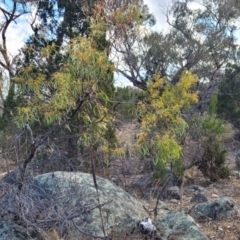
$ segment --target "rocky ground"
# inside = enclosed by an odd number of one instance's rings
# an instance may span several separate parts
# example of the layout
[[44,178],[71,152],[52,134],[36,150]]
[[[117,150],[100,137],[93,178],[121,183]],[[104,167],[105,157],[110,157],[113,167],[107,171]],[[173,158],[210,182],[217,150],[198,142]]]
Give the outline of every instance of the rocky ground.
[[[136,120],[121,122],[118,127],[117,136],[119,141],[126,152],[126,158],[121,158],[112,159],[109,168],[100,174],[104,179],[98,179],[101,202],[108,202],[109,198],[116,196],[114,201],[103,207],[104,213],[107,217],[104,224],[108,226],[117,222],[118,224],[107,230],[111,232],[112,240],[121,239],[135,239],[188,240],[192,239],[197,240],[213,239],[222,240],[240,240],[240,181],[235,165],[235,157],[240,147],[240,142],[232,140],[225,144],[229,151],[227,157],[227,163],[231,170],[230,178],[213,183],[208,180],[195,168],[190,169],[186,172],[183,184],[179,187],[175,186],[174,178],[169,182],[166,178],[154,184],[152,182],[152,174],[154,166],[150,158],[140,158],[134,149],[133,144],[135,141],[138,128],[138,124]],[[96,200],[93,180],[91,176],[75,173],[59,173],[53,174],[41,175],[35,178],[35,183],[40,182],[44,192],[55,191],[52,187],[56,183],[55,179],[62,182],[57,187],[57,189],[73,189],[73,193],[63,191],[61,198],[53,199],[52,203],[47,205],[48,209],[44,212],[38,209],[41,206],[34,201],[30,204],[27,202],[26,208],[33,213],[33,220],[39,218],[39,214],[38,210],[41,212],[40,216],[43,219],[49,218],[53,221],[52,217],[49,213],[54,210],[53,207],[64,206],[64,202],[60,199],[73,195],[79,197],[78,199],[70,197],[66,202],[71,203],[70,208],[66,211],[74,215],[76,209],[79,209],[79,202],[83,194],[86,199],[86,192],[92,191],[85,203],[92,203]],[[28,189],[25,194],[22,190],[23,198],[18,198],[10,201],[16,201],[13,208],[6,193],[2,193],[0,199],[0,204],[5,206],[0,214],[2,217],[9,206],[9,212],[18,211],[17,206],[25,204],[25,199],[30,198]],[[19,234],[11,239],[25,239],[30,234],[25,229],[18,225],[10,224],[10,230],[6,228],[6,224],[3,219],[0,219],[0,231],[12,237],[12,229]],[[86,230],[95,231],[98,236],[101,232],[101,222],[94,214],[86,216],[82,219],[83,223],[81,227]],[[146,217],[151,219],[156,229],[156,236],[144,235],[139,231],[139,219]],[[48,236],[27,238],[29,239],[62,239],[54,228],[48,230]],[[72,185],[73,176],[78,185],[70,186],[65,180],[69,178]],[[75,231],[78,237],[73,239],[92,239],[85,237],[80,237],[79,231]],[[66,216],[59,212],[57,216],[60,219]],[[119,231],[121,224],[127,228]],[[111,182],[113,182],[119,187],[114,187]],[[0,240],[5,238],[0,233]],[[157,205],[158,196],[160,200]],[[52,184],[45,184],[50,181]],[[0,177],[4,177],[3,173]],[[39,199],[38,195],[35,199]],[[83,205],[87,207],[91,205]],[[104,180],[108,179],[112,181]]]
[[[235,160],[235,156],[240,150],[240,142],[230,138],[226,145],[228,149],[227,160],[227,164],[231,170],[231,174],[229,178],[212,183],[204,178],[201,172],[194,168],[191,169],[186,172],[182,192],[182,200],[173,198],[165,199],[162,201],[167,204],[170,211],[187,211],[199,203],[191,201],[195,195],[199,193],[206,197],[208,201],[223,197],[230,197],[236,204],[240,206],[240,180],[238,177],[238,171],[236,171]],[[147,171],[151,172],[152,165],[151,160],[145,159],[136,159],[134,149],[130,147],[132,144],[137,133],[138,123],[133,120],[124,123],[117,134],[119,140],[128,151],[129,149],[129,159],[122,162],[118,160],[117,163],[112,171],[112,180],[138,199],[143,199],[146,203],[146,208],[149,209],[149,213],[153,215],[153,209],[156,203],[156,195],[155,193],[159,191],[158,187],[155,187],[150,184],[151,174],[146,174]],[[235,240],[240,239],[240,216],[236,216],[219,220],[208,219],[203,221],[199,220],[196,222],[202,230],[210,239]],[[181,195],[181,189],[179,189],[180,193]]]

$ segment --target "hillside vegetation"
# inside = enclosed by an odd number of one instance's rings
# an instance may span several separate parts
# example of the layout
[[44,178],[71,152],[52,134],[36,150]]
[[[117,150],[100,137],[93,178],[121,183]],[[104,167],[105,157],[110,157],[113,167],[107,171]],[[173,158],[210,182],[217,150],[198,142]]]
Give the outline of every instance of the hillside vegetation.
[[[205,235],[211,239],[237,239],[240,233],[237,226],[238,222],[239,184],[235,160],[239,150],[239,100],[240,87],[239,80],[239,43],[236,39],[240,14],[240,7],[237,1],[204,0],[200,1],[172,1],[164,11],[169,27],[168,31],[158,32],[155,18],[143,0],[115,1],[65,1],[61,0],[13,1],[0,0],[0,56],[0,96],[2,113],[0,117],[0,146],[2,175],[6,175],[0,183],[2,207],[0,211],[2,220],[9,220],[17,229],[24,228],[49,235],[53,231],[56,239],[64,238],[64,234],[73,229],[87,238],[111,239],[107,229],[105,206],[113,200],[102,202],[97,176],[112,181],[133,196],[146,203],[144,208],[148,215],[157,222],[159,202],[162,200],[169,204],[169,209],[188,213],[193,212],[193,204],[189,198],[201,193],[206,197],[209,204],[215,198],[220,201],[212,205],[230,201],[234,214],[229,218],[211,222],[218,219],[214,217],[201,225]],[[77,176],[79,172],[91,174],[95,191],[94,204],[85,208],[85,203],[69,205],[59,199],[66,195],[73,193],[59,191],[60,196],[52,194],[55,190],[42,187],[35,193],[34,182],[47,176],[55,176],[54,172]],[[82,230],[74,221],[79,218],[88,219],[84,214],[99,209],[102,237]],[[11,53],[9,31],[17,24],[22,26],[26,24],[33,30],[25,39],[17,54]],[[130,82],[132,86],[122,87],[115,86],[114,74],[119,74]],[[48,196],[52,203],[59,201],[57,206],[51,207],[47,200]],[[14,209],[10,204],[11,200],[16,203]],[[23,23],[23,18],[30,19],[27,23]],[[168,197],[172,190],[175,197]],[[54,227],[47,228],[49,221]],[[31,208],[27,207],[27,202],[32,203]],[[229,200],[221,197],[233,197]],[[15,201],[19,196],[19,204]]]

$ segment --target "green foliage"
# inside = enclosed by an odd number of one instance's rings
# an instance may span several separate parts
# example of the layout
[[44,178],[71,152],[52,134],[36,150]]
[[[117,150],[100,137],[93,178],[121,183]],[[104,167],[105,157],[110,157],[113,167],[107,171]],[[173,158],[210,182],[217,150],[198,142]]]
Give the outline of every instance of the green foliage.
[[[112,77],[112,72],[114,67],[107,59],[104,52],[98,52],[94,46],[94,42],[89,39],[80,37],[80,38],[73,39],[67,48],[65,46],[64,50],[68,52],[68,58],[62,65],[61,70],[52,74],[50,80],[47,75],[38,70],[35,65],[30,65],[22,70],[15,79],[15,81],[18,85],[19,94],[26,93],[31,94],[31,101],[25,101],[24,106],[18,108],[18,116],[17,120],[20,124],[27,120],[30,123],[43,119],[46,123],[50,124],[55,121],[62,121],[64,117],[70,113],[72,109],[76,108],[78,102],[85,99],[82,109],[85,108],[85,114],[82,114],[82,118],[83,122],[92,122],[87,119],[91,119],[90,112],[98,119],[104,118],[104,114],[108,110],[103,107],[98,99],[102,99],[102,101],[107,100],[105,92],[99,86],[103,81],[107,84],[111,85],[113,80]],[[52,45],[42,50],[42,56],[43,58],[54,50],[55,45]]]
[[204,146],[204,154],[202,158],[202,162],[198,166],[201,171],[205,177],[210,178],[211,181],[216,181],[220,178],[224,179],[225,178],[229,177],[230,171],[230,170],[226,165],[225,167],[227,149],[221,149],[219,142],[211,142],[215,140],[210,138],[209,138],[205,141]]
[[[100,153],[103,152],[107,157],[111,154],[121,154],[121,150],[116,146],[116,139],[113,139],[114,132],[113,128],[114,118],[111,114],[109,107],[111,103],[114,92],[113,83],[113,74],[114,66],[108,59],[106,52],[98,50],[98,47],[92,36],[88,37],[79,37],[72,39],[68,45],[61,48],[60,51],[65,52],[66,58],[60,65],[60,69],[50,74],[39,69],[37,65],[31,64],[21,70],[15,78],[15,82],[18,86],[18,95],[21,102],[17,109],[17,113],[16,122],[21,125],[27,122],[32,126],[36,124],[48,126],[59,124],[64,124],[71,121],[74,116],[74,122],[78,127],[71,128],[70,131],[74,130],[79,137],[78,144],[85,149],[93,148]],[[40,50],[42,59],[49,58],[57,51],[59,51],[59,47],[54,44],[52,44]],[[82,129],[79,131],[79,125]]]
[[218,98],[217,94],[213,94],[211,97],[209,107],[209,111],[208,111],[210,116],[212,116],[217,113]]
[[206,178],[210,178],[211,181],[216,181],[220,178],[227,178],[229,175],[229,167],[225,166],[226,162],[226,155],[227,151],[223,147],[224,142],[228,137],[231,132],[230,128],[222,119],[218,118],[216,114],[218,109],[218,94],[213,94],[211,98],[208,111],[208,115],[203,117],[197,114],[192,117],[190,121],[190,129],[189,133],[193,140],[198,141],[199,145],[203,149],[203,154],[200,161],[195,162],[199,169]]
[[180,174],[181,165],[178,160],[182,155],[182,147],[178,141],[178,137],[184,134],[188,126],[181,115],[181,111],[197,101],[198,92],[192,92],[191,87],[197,82],[197,78],[190,72],[185,72],[178,83],[174,86],[167,82],[156,73],[153,78],[149,83],[147,91],[145,93],[145,100],[138,103],[138,115],[141,120],[141,127],[137,142],[137,148],[141,154],[145,155],[150,153],[155,159],[155,163],[158,169],[162,171],[161,169],[165,169],[168,163],[172,163]]
[[6,121],[1,115],[0,120],[0,131],[3,131],[6,127]]
[[225,80],[220,83],[219,89],[218,100],[217,111],[218,115],[229,121],[230,121],[236,126],[238,126],[238,124],[240,117],[240,67],[236,65],[230,64],[229,63],[225,71]]
[[224,134],[225,132],[225,125],[221,119],[217,118],[214,116],[210,116],[206,118],[202,121],[202,126],[203,128],[207,133],[212,135],[213,134],[217,136],[218,135],[220,136]]
[[177,179],[182,180],[184,176],[184,173],[185,167],[183,163],[180,159],[176,159],[178,160],[173,161],[171,166],[172,172],[177,178]]
[[111,124],[107,124],[107,129],[104,135],[104,138],[110,143],[109,146],[110,148],[115,149],[117,147],[118,143],[116,136],[116,130]]
[[230,172],[229,167],[225,166],[226,162],[226,156],[227,150],[223,148],[223,144],[225,139],[229,136],[230,130],[228,125],[224,124],[223,120],[219,119],[214,115],[205,117],[202,121],[202,139],[203,144],[202,144],[204,152],[202,158],[202,162],[198,163],[198,167],[202,172],[205,177],[210,178],[211,181],[216,181],[220,178],[227,178]]
[[137,102],[142,94],[142,91],[138,89],[131,87],[127,86],[129,87],[118,87],[116,88],[114,101],[115,101],[115,110],[120,118],[124,118],[129,119],[127,118],[132,118],[136,117]]
[[[83,9],[87,9],[88,8],[92,10],[96,2],[95,0],[87,1],[83,1],[75,0],[71,1],[59,0],[50,0],[48,1],[42,1],[36,2],[38,11],[39,19],[41,22],[41,26],[43,26],[48,33],[49,38],[53,38],[56,44],[60,46],[64,40],[64,39],[69,38],[71,39],[80,35],[83,36],[86,34],[89,27],[88,21],[86,20],[87,16]],[[38,37],[41,33],[41,28],[35,30],[35,37]],[[60,18],[63,21],[59,21]]]

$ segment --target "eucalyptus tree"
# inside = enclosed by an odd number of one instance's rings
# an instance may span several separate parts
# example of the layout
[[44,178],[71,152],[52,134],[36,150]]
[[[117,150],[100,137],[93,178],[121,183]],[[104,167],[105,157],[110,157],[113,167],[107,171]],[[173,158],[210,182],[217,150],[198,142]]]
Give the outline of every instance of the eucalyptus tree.
[[111,42],[110,46],[111,50],[111,54],[110,57],[115,64],[117,71],[133,83],[133,85],[137,87],[142,89],[146,87],[146,81],[144,81],[144,77],[142,75],[142,71],[145,71],[144,64],[145,59],[146,47],[143,41],[144,37],[149,33],[150,27],[155,24],[155,17],[151,14],[150,14],[148,6],[144,2],[143,0],[138,0],[134,1],[125,1],[129,4],[118,5],[114,4],[107,4],[110,14],[113,9],[117,9],[113,13],[106,16],[108,29],[109,38]]
[[127,38],[121,37],[121,44],[115,44],[115,49],[124,56],[120,59],[124,62],[119,70],[122,74],[136,86],[142,88],[146,88],[146,83],[155,73],[159,73],[163,77],[173,84],[178,82],[184,70],[192,70],[200,79],[198,86],[199,94],[199,101],[194,108],[201,108],[210,98],[212,94],[216,89],[218,84],[223,78],[223,72],[226,65],[230,60],[235,58],[235,53],[237,49],[236,37],[237,27],[237,22],[239,18],[239,8],[233,7],[234,1],[221,1],[215,0],[207,1],[203,0],[195,1],[183,0],[185,1],[174,1],[165,9],[165,13],[169,26],[169,30],[164,32],[158,32],[153,29],[143,27],[142,22],[136,27],[128,30]]
[[240,127],[240,69],[239,65],[235,64],[231,64],[229,63],[226,68],[224,78],[224,80],[220,83],[218,91],[218,102],[217,107],[218,105],[217,111],[220,116],[229,121],[236,127],[239,129]]
[[[237,48],[236,39],[235,35],[237,30],[237,27],[235,22],[239,16],[239,11],[232,7],[231,1],[214,1],[192,1],[178,2],[174,3],[170,12],[174,16],[173,20],[167,15],[168,22],[173,29],[170,33],[175,41],[174,46],[178,49],[177,56],[179,60],[171,77],[171,81],[174,85],[178,80],[181,74],[184,69],[192,69],[194,73],[196,73],[200,80],[199,89],[199,102],[196,107],[202,107],[210,99],[213,92],[217,90],[218,83],[222,81],[223,77],[223,72],[229,60],[234,58],[235,52]],[[193,3],[198,5],[197,9],[193,8]]]
[[[8,42],[9,38],[9,33],[10,29],[15,27],[17,23],[20,24],[22,20],[26,20],[32,13],[30,6],[26,1],[9,1],[1,0],[0,3],[0,62],[0,72],[1,76],[0,78],[1,82],[0,95],[2,103],[4,103],[7,98],[7,104],[9,108],[12,104],[13,99],[12,98],[14,91],[14,82],[13,77],[15,76],[17,65],[19,53],[14,54],[12,53]],[[30,22],[29,25],[33,25],[36,19],[33,17],[31,20],[29,17]],[[5,92],[6,98],[3,93],[6,87],[6,85],[9,86],[7,94]],[[31,3],[31,1],[28,2]]]
[[[5,102],[8,109],[13,107],[14,91],[15,93],[16,87],[14,81],[14,77],[18,71],[22,66],[26,66],[31,62],[38,63],[39,68],[43,68],[50,72],[56,71],[59,67],[58,65],[63,59],[64,54],[59,53],[45,61],[39,58],[41,49],[50,44],[56,44],[59,48],[64,44],[65,44],[72,38],[78,36],[86,36],[89,26],[87,19],[95,5],[96,1],[92,0],[77,0],[73,1],[53,0],[39,0],[35,1],[31,0],[19,1],[11,0],[9,1],[1,0],[0,11],[1,15],[0,22],[0,31],[1,35],[0,46],[0,67],[2,83],[1,94],[0,94],[2,102]],[[26,27],[24,39],[26,39],[31,35],[23,49],[19,49],[17,54],[12,52],[9,45],[10,33],[11,29],[18,25],[22,26],[23,20]],[[2,93],[4,90],[5,94]]]
[[54,72],[60,68],[59,64],[64,61],[65,56],[64,52],[56,52],[52,53],[48,59],[40,59],[39,57],[41,49],[49,45],[54,44],[60,50],[62,46],[67,45],[70,39],[79,36],[83,37],[88,35],[89,27],[89,23],[88,18],[92,11],[96,2],[92,0],[87,1],[83,0],[66,1],[60,0],[52,0],[42,1],[40,0],[37,4],[37,16],[38,22],[33,27],[33,33],[27,41],[26,44],[25,49],[22,50],[24,57],[22,64],[26,66],[27,64],[35,62],[40,69],[44,69],[50,73]]

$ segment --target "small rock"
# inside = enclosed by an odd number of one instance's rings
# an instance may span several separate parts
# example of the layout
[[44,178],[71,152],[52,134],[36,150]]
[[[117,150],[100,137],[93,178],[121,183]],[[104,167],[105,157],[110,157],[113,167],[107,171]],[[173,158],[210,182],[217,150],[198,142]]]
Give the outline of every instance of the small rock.
[[205,235],[203,231],[201,231],[192,218],[192,217],[181,212],[171,212],[167,214],[162,218],[158,219],[155,224],[157,229],[161,229],[162,234],[161,239],[166,240],[174,239],[179,240],[208,240],[207,236]]
[[193,188],[195,191],[200,191],[200,192],[204,191],[204,188],[203,187],[198,185],[194,185]]
[[145,175],[140,175],[136,176],[134,180],[131,182],[130,182],[129,186],[135,188],[141,189],[142,190],[151,189],[153,187],[152,182],[152,174],[149,174]]
[[166,192],[168,200],[169,199],[173,199],[180,200],[180,189],[176,186],[172,187],[169,187]]
[[205,188],[201,186],[197,185],[193,185],[193,186],[186,187],[185,190],[185,191],[190,192],[197,192],[195,191],[200,192],[206,191],[205,190]]
[[211,194],[211,197],[214,198],[218,198],[220,196],[216,194]]
[[137,175],[134,179],[134,180],[129,182],[128,185],[131,189],[138,190],[138,193],[140,193],[143,195],[140,197],[147,199],[149,199],[151,196],[151,190],[153,189],[152,178],[152,174],[147,174],[145,175]]
[[192,188],[186,188],[185,191],[188,192],[194,192],[196,191]]
[[178,204],[178,200],[174,199],[170,199],[170,202],[174,204]]
[[197,193],[197,194],[193,196],[190,202],[199,202],[199,203],[208,201],[208,200],[203,194],[199,193]]
[[232,199],[227,197],[220,197],[222,198],[217,198],[211,201],[206,202],[198,204],[191,209],[189,213],[190,215],[196,219],[201,220],[207,220],[211,219],[216,220],[225,219],[233,216],[237,216],[239,213],[239,207],[237,207]]
[[238,178],[239,174],[239,171],[234,170],[232,171],[231,172],[232,177],[233,176],[237,176]]

